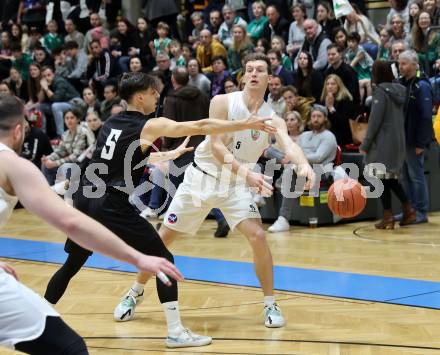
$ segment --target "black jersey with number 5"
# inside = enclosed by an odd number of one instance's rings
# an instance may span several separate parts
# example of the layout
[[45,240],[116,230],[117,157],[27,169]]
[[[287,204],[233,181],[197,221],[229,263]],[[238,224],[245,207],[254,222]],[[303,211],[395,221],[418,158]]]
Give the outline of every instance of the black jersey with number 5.
[[[141,164],[149,155],[150,149],[143,153],[140,146],[140,137],[142,130],[148,119],[145,115],[134,111],[127,111],[111,117],[105,122],[98,135],[96,147],[88,168],[93,170],[95,175],[102,179],[107,187],[115,187],[138,186],[145,168],[145,163]],[[82,180],[84,185],[97,185],[86,178]],[[103,171],[96,169],[99,165],[108,167]]]

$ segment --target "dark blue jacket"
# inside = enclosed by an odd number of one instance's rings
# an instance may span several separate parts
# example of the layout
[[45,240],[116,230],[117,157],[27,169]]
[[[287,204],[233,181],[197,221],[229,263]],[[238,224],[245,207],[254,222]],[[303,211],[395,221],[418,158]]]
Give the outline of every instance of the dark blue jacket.
[[427,78],[421,77],[416,77],[409,80],[401,79],[399,80],[407,89],[404,109],[405,115],[405,126],[406,142],[408,146],[422,149],[428,146],[432,140],[433,135],[432,114],[433,103],[432,98],[432,88]]

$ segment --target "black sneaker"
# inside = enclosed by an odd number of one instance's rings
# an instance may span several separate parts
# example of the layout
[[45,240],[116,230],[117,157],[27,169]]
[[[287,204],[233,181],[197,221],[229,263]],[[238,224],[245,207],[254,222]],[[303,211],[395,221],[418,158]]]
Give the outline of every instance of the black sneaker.
[[229,233],[230,229],[229,225],[225,222],[223,223],[219,223],[215,232],[214,237],[219,238],[223,238],[227,237],[228,233]]

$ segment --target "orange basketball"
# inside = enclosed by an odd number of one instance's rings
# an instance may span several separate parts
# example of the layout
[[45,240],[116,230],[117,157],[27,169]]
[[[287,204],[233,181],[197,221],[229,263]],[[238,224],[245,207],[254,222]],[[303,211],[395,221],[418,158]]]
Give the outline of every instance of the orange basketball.
[[359,182],[353,179],[347,178],[335,181],[330,187],[328,193],[328,206],[333,213],[343,218],[351,218],[360,214],[366,206],[366,200],[364,188]]

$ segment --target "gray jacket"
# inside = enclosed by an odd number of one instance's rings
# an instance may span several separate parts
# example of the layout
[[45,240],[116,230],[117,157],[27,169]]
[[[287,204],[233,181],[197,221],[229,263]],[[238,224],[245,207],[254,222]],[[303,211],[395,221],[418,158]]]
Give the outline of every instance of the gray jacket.
[[371,113],[369,118],[367,134],[360,148],[362,150],[366,151],[366,163],[381,163],[385,165],[388,173],[394,173],[398,174],[402,168],[405,157],[404,105],[405,99],[406,89],[403,85],[396,83],[382,83],[377,86],[373,92]]

